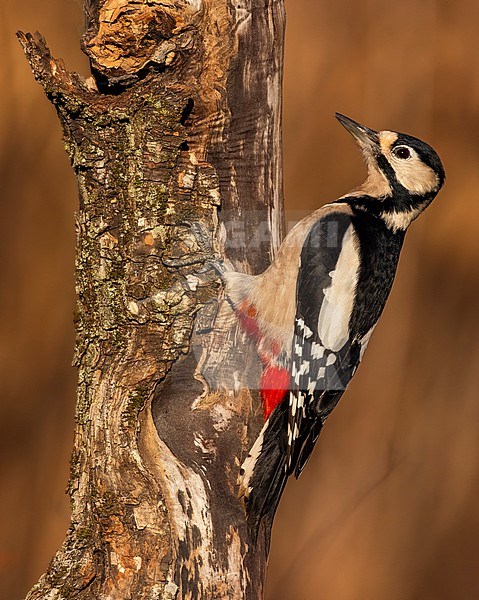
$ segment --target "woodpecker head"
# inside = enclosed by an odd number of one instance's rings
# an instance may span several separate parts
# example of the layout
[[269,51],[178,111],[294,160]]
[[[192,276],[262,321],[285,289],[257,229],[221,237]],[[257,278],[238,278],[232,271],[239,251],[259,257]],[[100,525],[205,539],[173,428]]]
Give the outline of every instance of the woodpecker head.
[[349,197],[357,197],[370,198],[371,202],[364,202],[364,208],[372,209],[381,216],[389,227],[394,230],[404,230],[432,201],[444,183],[445,173],[441,160],[433,148],[426,143],[409,135],[391,131],[374,131],[336,112],[337,119],[355,138],[364,156],[368,169],[368,177],[363,184],[347,195]]

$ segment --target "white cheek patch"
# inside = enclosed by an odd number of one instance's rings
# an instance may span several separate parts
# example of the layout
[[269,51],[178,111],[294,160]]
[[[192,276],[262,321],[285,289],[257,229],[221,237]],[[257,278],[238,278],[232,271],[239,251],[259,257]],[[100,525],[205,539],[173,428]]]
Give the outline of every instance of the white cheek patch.
[[438,177],[432,168],[422,162],[417,155],[408,160],[397,159],[393,155],[389,159],[398,179],[399,183],[413,194],[422,195],[435,191],[439,185]]
[[343,238],[341,251],[335,269],[332,273],[332,285],[324,290],[324,298],[322,303],[318,321],[318,334],[323,346],[335,352],[342,348],[349,338],[349,323],[354,304],[360,261],[353,226],[350,224]]
[[398,182],[409,191],[413,194],[422,195],[438,190],[439,180],[434,170],[423,162],[413,148],[408,147],[411,153],[411,159],[401,159],[397,157],[391,152],[391,148],[398,138],[398,134],[390,131],[383,131],[379,134],[381,150],[395,172]]

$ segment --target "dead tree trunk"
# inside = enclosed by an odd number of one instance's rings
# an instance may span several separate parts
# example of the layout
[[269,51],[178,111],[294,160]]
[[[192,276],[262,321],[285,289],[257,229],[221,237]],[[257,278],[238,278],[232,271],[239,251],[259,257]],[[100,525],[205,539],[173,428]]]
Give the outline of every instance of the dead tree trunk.
[[266,526],[256,546],[248,539],[243,505],[238,496],[236,480],[242,460],[263,423],[256,389],[260,370],[255,350],[239,330],[210,259],[221,256],[238,269],[258,273],[266,267],[281,237],[282,211],[280,101],[284,18],[282,0],[163,0],[85,0],[86,28],[82,46],[91,60],[93,77],[87,79],[66,70],[62,62],[53,58],[41,36],[18,34],[34,73],[56,108],[63,127],[65,145],[78,178],[80,203],[77,215],[77,288],[78,292],[76,365],[79,369],[78,400],[70,485],[73,518],[65,541],[46,572],[29,594],[28,599],[166,599],[261,598],[270,532]]

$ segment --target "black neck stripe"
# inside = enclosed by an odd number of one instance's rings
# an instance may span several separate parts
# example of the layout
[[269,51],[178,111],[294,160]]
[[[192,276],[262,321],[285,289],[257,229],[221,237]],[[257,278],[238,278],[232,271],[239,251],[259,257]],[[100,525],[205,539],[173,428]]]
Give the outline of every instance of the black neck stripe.
[[379,167],[386,177],[392,189],[393,193],[402,193],[407,192],[406,188],[400,184],[397,178],[394,170],[386,158],[383,154],[379,154],[376,159]]

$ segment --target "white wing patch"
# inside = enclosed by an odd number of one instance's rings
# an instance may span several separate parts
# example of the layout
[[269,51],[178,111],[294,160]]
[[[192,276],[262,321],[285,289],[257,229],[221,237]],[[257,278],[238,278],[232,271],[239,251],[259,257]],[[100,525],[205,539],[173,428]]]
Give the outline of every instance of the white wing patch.
[[297,321],[298,326],[300,330],[304,332],[303,334],[304,338],[307,338],[311,337],[313,332],[311,330],[305,323],[303,319],[300,316]]
[[314,359],[320,359],[324,356],[325,348],[321,345],[313,341],[312,343],[311,352],[311,357]]
[[328,355],[326,362],[326,366],[328,366],[333,365],[336,361],[337,356],[333,353],[332,353]]
[[335,269],[331,274],[332,279],[331,286],[324,290],[324,296],[318,320],[318,331],[319,337],[325,347],[333,351],[339,351],[349,339],[349,323],[354,304],[360,261],[353,225],[350,225],[346,231],[342,241],[341,251]]

